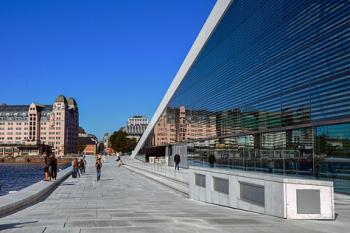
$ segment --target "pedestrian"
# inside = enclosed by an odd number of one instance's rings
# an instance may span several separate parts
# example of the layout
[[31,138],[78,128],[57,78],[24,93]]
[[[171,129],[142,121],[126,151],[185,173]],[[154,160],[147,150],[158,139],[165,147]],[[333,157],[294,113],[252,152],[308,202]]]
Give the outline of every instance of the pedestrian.
[[52,177],[55,181],[57,177],[57,170],[58,162],[56,157],[55,156],[54,154],[52,157],[51,165],[52,167]]
[[85,174],[85,170],[86,168],[87,162],[85,158],[85,155],[83,155],[84,168],[84,172]]
[[51,182],[52,176],[52,162],[53,162],[52,158],[52,154],[50,154],[47,159],[48,174],[48,178]]
[[216,161],[216,159],[214,155],[215,154],[210,154],[209,158],[208,159],[209,164],[211,168],[214,168],[214,165]]
[[95,163],[97,176],[97,181],[99,181],[101,176],[101,171],[102,165],[101,158],[98,158],[96,161],[96,165]]
[[179,170],[179,165],[181,161],[180,155],[179,154],[175,154],[174,159],[175,166],[175,170]]
[[83,158],[82,157],[79,161],[79,166],[80,172],[81,174],[85,174],[85,163]]
[[73,176],[75,179],[78,175],[80,179],[79,167],[79,163],[77,158],[76,157],[73,161]]
[[47,152],[45,152],[44,155],[44,164],[45,162],[44,167],[44,180],[47,181],[49,180],[49,171],[48,162],[49,158]]

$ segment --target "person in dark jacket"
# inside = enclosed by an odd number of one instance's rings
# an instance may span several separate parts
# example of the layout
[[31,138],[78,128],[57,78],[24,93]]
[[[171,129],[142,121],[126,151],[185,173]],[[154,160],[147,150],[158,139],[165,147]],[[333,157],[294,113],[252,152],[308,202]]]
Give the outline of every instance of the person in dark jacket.
[[179,154],[175,154],[174,159],[175,166],[175,170],[179,170],[179,165],[181,161],[180,155]]
[[101,176],[101,171],[102,165],[101,158],[98,158],[96,161],[95,168],[96,166],[97,181],[99,181]]
[[48,171],[49,178],[50,182],[53,176],[53,167],[52,165],[53,161],[52,156],[53,156],[52,154],[48,156],[47,162],[48,170]]
[[56,157],[54,156],[56,155],[52,155],[51,160],[52,173],[52,177],[55,181],[57,177],[57,170],[58,162]]
[[209,164],[211,168],[214,168],[214,165],[216,161],[216,159],[214,155],[215,154],[210,154],[209,158],[208,159]]
[[85,174],[85,162],[83,158],[82,157],[79,161],[79,169],[81,174]]

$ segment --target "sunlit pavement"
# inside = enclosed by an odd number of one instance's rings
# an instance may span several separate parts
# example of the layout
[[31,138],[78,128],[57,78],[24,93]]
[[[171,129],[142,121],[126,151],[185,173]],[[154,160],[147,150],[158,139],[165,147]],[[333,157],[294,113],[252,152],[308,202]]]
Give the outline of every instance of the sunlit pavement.
[[122,167],[117,167],[114,158],[110,158],[103,164],[101,181],[97,182],[93,159],[89,158],[88,162],[87,173],[80,178],[75,179],[69,178],[44,201],[10,216],[0,219],[0,232],[23,232],[30,233],[43,232],[47,233],[56,232],[167,232],[238,232],[246,233],[255,232],[333,232],[348,232],[350,225],[350,212],[348,212],[350,202],[342,203],[338,208],[344,208],[336,221],[299,221],[287,220],[198,202],[187,199],[162,185],[145,178]]

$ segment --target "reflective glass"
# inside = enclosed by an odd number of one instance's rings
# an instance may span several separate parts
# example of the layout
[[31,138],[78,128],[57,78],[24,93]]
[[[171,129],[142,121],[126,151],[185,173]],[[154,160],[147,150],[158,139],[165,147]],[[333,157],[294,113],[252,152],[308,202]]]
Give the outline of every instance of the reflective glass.
[[207,166],[209,155],[215,154],[217,167],[230,168],[268,172],[280,174],[303,175],[336,180],[336,190],[343,192],[350,192],[349,146],[350,98],[350,5],[348,0],[327,1],[313,0],[259,0],[255,1],[235,0],[224,15],[169,102],[142,148],[139,154],[154,155],[164,155],[166,146],[181,143],[187,143],[189,157],[193,165]]

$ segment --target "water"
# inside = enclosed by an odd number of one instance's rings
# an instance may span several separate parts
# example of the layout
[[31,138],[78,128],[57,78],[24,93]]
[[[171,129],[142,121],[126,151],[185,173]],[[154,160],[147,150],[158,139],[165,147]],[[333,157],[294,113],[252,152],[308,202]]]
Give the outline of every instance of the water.
[[[0,164],[0,196],[8,194],[11,191],[18,191],[22,189],[40,181],[44,179],[44,169],[42,164]],[[59,169],[64,169],[68,165],[59,165]]]

